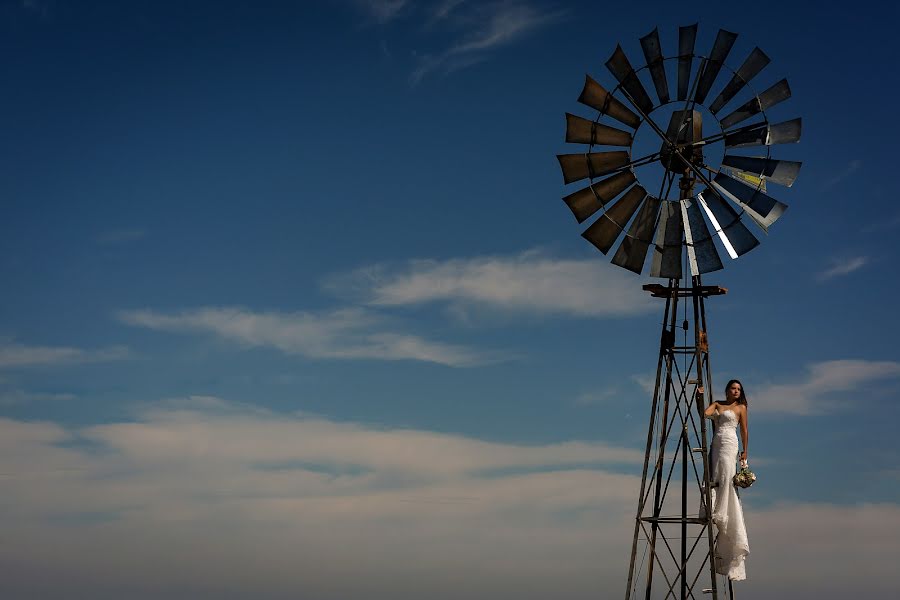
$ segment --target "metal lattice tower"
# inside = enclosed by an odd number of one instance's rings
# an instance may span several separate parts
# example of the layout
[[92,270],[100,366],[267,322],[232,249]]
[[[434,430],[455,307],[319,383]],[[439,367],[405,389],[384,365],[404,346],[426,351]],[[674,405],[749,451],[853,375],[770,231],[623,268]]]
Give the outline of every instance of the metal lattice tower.
[[[701,275],[724,268],[717,245],[733,260],[760,244],[742,217],[766,232],[788,207],[767,194],[767,182],[791,187],[799,172],[801,162],[771,158],[771,146],[800,141],[801,119],[771,123],[767,111],[792,95],[784,78],[757,93],[750,85],[771,60],[756,46],[736,70],[725,64],[738,35],[719,29],[708,56],[694,53],[698,25],[679,27],[677,55],[664,58],[658,29],[639,39],[647,65],[635,70],[620,45],[605,64],[617,83],[611,92],[588,75],[578,101],[598,112],[593,120],[566,113],[566,143],[587,144],[587,152],[557,155],[566,184],[589,180],[588,185],[562,198],[580,224],[593,219],[581,236],[607,255],[621,238],[611,263],[641,275],[651,253],[649,275],[667,280],[667,284],[644,285],[644,289],[665,301],[655,384],[634,530],[626,598],[696,598],[704,592],[719,597],[715,566],[715,534],[711,518],[708,434],[698,387],[707,389],[706,400],[714,401],[705,305],[706,298],[727,292],[723,287],[703,285]],[[658,137],[659,148],[635,157],[635,136],[643,126]],[[655,196],[646,191],[648,169],[655,169],[659,190]],[[722,71],[732,74],[711,102],[706,102]],[[644,82],[652,82],[658,104],[647,93]],[[678,85],[672,99],[668,81],[672,75]],[[713,150],[719,143],[723,156],[716,163]]]

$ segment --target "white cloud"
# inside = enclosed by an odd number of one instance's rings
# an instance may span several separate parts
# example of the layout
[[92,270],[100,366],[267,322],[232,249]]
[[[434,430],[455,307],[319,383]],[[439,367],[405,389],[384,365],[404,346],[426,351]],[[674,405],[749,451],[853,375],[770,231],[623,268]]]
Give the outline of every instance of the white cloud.
[[127,453],[155,461],[204,460],[242,463],[250,469],[254,464],[295,462],[338,469],[347,468],[404,473],[415,479],[441,479],[506,468],[541,468],[571,464],[623,462],[638,464],[644,456],[640,451],[607,446],[599,443],[573,442],[535,446],[491,443],[455,435],[405,429],[392,429],[332,421],[319,417],[279,415],[257,407],[228,403],[211,397],[195,397],[186,402],[166,403],[142,412],[139,422],[96,426],[82,430],[81,435]]
[[788,415],[797,414],[801,415],[818,414],[833,410],[839,406],[833,394],[858,390],[867,384],[878,381],[900,378],[900,362],[888,361],[842,360],[834,360],[811,364],[808,368],[806,376],[800,381],[796,383],[768,385],[748,398],[752,413],[763,412],[776,412]]
[[[530,599],[553,597],[564,586],[570,599],[588,599],[624,585],[640,468],[633,450],[580,441],[539,445],[505,444],[419,430],[400,430],[286,415],[203,398],[156,406],[133,421],[76,428],[0,419],[0,476],[4,483],[3,543],[4,591],[11,597],[69,597],[73,588],[91,598],[257,598],[314,597],[319,599],[506,597]],[[745,597],[835,599],[847,597],[889,595],[900,583],[892,558],[900,551],[900,508],[895,504],[830,505],[785,503],[757,511],[751,490],[744,494],[751,548],[748,581],[739,589]],[[635,476],[604,471],[603,464],[627,461]]]
[[[495,3],[477,3],[472,13],[459,21],[466,24],[467,32],[453,44],[438,54],[421,56],[418,65],[409,78],[412,85],[416,85],[427,75],[435,71],[451,72],[479,62],[484,59],[480,55],[496,48],[511,44],[535,30],[560,20],[564,13],[559,12],[548,13],[522,2],[499,2]],[[462,3],[450,1],[439,6],[437,14],[445,18]]]
[[313,358],[346,359],[415,360],[459,367],[489,364],[517,358],[513,353],[469,348],[465,346],[434,341],[401,331],[382,309],[440,302],[449,313],[465,321],[475,310],[521,314],[554,315],[603,318],[635,315],[650,312],[657,308],[634,277],[599,260],[556,259],[534,250],[510,256],[495,256],[444,260],[415,260],[396,265],[378,264],[328,278],[323,288],[369,306],[318,311],[268,312],[232,307],[205,307],[169,313],[149,309],[119,311],[118,318],[127,324],[162,331],[211,334],[248,347],[274,347],[286,353]]
[[644,392],[652,395],[655,389],[656,383],[656,378],[655,374],[635,374],[631,376],[631,380]]
[[470,366],[502,360],[500,355],[477,352],[465,347],[429,341],[417,336],[387,330],[383,317],[363,309],[344,309],[321,312],[255,312],[240,308],[206,307],[169,314],[148,310],[121,311],[118,316],[122,321],[131,325],[166,331],[208,333],[250,347],[274,347],[286,353],[315,358],[344,359],[415,360],[454,366]]
[[896,504],[877,504],[861,502],[851,506],[838,506],[821,503],[781,503],[754,514],[751,509],[748,516],[751,555],[749,559],[747,588],[740,588],[741,596],[780,599],[815,600],[820,598],[877,597],[891,597],[900,587],[900,574],[888,562],[900,552],[900,507]]
[[641,288],[636,278],[599,260],[553,259],[538,251],[529,251],[513,256],[493,256],[464,259],[410,261],[402,267],[376,265],[355,271],[348,275],[331,279],[324,285],[333,291],[355,293],[374,306],[400,306],[436,302],[442,302],[540,314],[559,314],[583,317],[604,317],[643,314],[658,308]]
[[0,368],[9,368],[77,364],[118,360],[129,358],[129,352],[126,348],[119,346],[90,350],[75,347],[55,346],[30,346],[10,341],[0,342]]
[[849,274],[858,270],[867,264],[870,260],[865,255],[832,261],[832,266],[816,275],[816,281],[823,282],[833,278]]

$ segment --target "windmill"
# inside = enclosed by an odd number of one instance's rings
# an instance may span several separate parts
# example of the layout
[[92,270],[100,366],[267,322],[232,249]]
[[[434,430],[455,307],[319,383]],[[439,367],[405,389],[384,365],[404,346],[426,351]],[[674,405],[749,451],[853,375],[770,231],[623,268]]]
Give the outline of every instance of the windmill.
[[[751,228],[767,231],[788,206],[768,194],[768,183],[791,188],[799,172],[800,162],[772,158],[771,146],[800,141],[801,119],[771,123],[767,111],[792,95],[785,78],[757,92],[752,82],[771,60],[756,46],[735,70],[726,63],[738,34],[719,29],[708,56],[695,53],[698,25],[679,27],[677,55],[664,57],[658,29],[639,39],[646,64],[635,70],[620,45],[605,64],[617,84],[610,91],[588,75],[578,102],[598,112],[593,120],[566,113],[566,143],[587,144],[586,151],[558,156],[565,183],[588,184],[563,198],[579,224],[592,220],[581,235],[618,266],[667,281],[643,286],[651,295],[665,300],[656,375],[630,561],[626,597],[696,597],[694,589],[719,597],[714,561],[715,541],[710,510],[700,511],[699,506],[711,506],[707,427],[697,389],[704,385],[709,402],[714,400],[705,304],[706,298],[727,293],[723,287],[702,284],[701,275],[724,268],[717,243],[732,260],[760,245]],[[635,144],[639,134],[649,132],[656,144]],[[680,494],[669,488],[680,465]],[[644,83],[652,83],[658,104],[651,97]],[[676,89],[669,89],[671,75]],[[679,302],[684,312],[679,321]]]

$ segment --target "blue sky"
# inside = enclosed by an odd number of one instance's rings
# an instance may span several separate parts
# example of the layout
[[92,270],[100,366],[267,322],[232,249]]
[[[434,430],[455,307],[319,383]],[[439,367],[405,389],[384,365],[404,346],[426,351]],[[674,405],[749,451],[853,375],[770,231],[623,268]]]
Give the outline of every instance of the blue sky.
[[588,244],[560,198],[578,188],[563,186],[555,154],[566,152],[564,112],[595,116],[576,102],[586,72],[612,88],[604,63],[618,42],[640,64],[639,37],[659,26],[665,53],[673,54],[678,26],[699,22],[698,52],[706,52],[720,27],[740,33],[730,63],[758,45],[773,59],[760,79],[789,78],[794,97],[772,112],[777,119],[804,117],[802,142],[773,150],[774,156],[805,162],[795,186],[770,192],[791,207],[756,249],[703,280],[730,290],[708,304],[714,386],[740,377],[750,398],[752,460],[761,482],[745,494],[751,550],[743,598],[842,598],[850,591],[872,595],[900,587],[887,558],[900,552],[900,483],[895,435],[900,378],[893,267],[900,255],[893,172],[895,67],[889,50],[898,9],[892,5],[783,2],[776,16],[710,3],[609,6],[589,2],[349,0],[303,2],[78,2],[27,0],[0,2],[0,132],[0,275],[0,474],[4,487],[0,590],[10,598],[170,598],[544,597],[565,588],[571,598],[599,597],[624,585],[662,306],[639,290],[650,278],[617,269]]

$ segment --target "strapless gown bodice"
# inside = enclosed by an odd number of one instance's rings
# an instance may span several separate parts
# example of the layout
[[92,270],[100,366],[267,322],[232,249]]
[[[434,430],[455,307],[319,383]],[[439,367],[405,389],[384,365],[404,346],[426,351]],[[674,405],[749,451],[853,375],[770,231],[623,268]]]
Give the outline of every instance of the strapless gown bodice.
[[[737,459],[738,440],[737,435],[738,418],[736,413],[730,410],[719,412],[714,418],[716,425],[713,441],[713,449],[721,452],[730,453],[733,448],[734,451],[734,458]],[[734,470],[734,464],[731,469]]]

